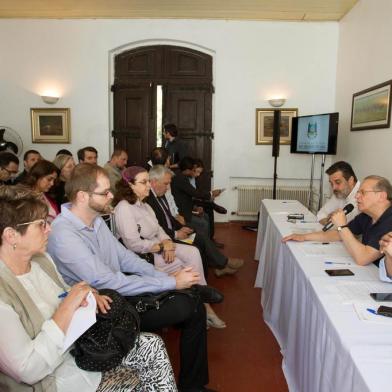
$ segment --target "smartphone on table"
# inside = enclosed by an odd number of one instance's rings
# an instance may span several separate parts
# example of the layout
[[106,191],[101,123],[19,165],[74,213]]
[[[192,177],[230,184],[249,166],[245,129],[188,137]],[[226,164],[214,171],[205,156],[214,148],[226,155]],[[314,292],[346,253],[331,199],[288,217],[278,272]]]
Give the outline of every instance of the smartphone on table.
[[370,293],[370,295],[375,301],[384,302],[392,302],[392,293]]
[[329,269],[324,271],[331,276],[351,276],[355,274],[351,271],[352,270],[347,269]]

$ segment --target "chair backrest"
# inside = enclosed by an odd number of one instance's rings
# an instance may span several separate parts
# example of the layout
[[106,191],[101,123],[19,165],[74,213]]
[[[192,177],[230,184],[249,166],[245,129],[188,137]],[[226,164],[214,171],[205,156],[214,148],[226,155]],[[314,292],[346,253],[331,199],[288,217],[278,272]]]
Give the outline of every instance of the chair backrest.
[[117,238],[118,237],[117,234],[115,221],[114,214],[103,214],[101,216],[111,231],[113,235]]

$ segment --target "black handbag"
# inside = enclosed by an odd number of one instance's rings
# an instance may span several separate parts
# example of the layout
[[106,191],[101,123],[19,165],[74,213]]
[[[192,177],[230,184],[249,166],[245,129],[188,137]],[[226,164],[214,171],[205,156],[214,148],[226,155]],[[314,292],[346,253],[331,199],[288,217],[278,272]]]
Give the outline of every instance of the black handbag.
[[106,315],[100,312],[97,315],[97,322],[92,326],[82,335],[77,339],[71,352],[78,367],[84,370],[91,371],[106,371],[117,367],[128,353],[135,346],[140,330],[140,319],[138,313],[135,309],[127,300],[114,290],[108,289],[101,289],[99,294],[108,296],[114,301],[110,304],[111,308]]
[[200,301],[206,303],[219,303],[223,301],[223,295],[217,290],[209,286],[194,285],[188,289],[164,291],[158,294],[146,293],[138,296],[126,297],[126,298],[135,308],[140,314],[152,309],[158,310],[168,301],[179,295],[184,295],[194,300],[196,304]]

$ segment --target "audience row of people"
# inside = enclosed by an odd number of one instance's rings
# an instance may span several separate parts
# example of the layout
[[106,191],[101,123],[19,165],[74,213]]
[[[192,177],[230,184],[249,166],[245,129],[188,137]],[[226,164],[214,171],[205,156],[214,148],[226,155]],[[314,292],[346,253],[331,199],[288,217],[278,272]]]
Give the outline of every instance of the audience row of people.
[[[160,307],[140,314],[144,354],[146,358],[140,358],[140,349],[129,353],[117,373],[122,375],[131,369],[137,372],[138,383],[113,375],[114,383],[107,374],[85,375],[77,367],[69,353],[61,354],[61,344],[73,313],[84,301],[88,292],[93,291],[101,312],[110,308],[110,302],[94,290],[111,287],[127,297],[205,285],[209,265],[213,267],[218,276],[237,273],[244,261],[225,257],[218,249],[210,235],[210,221],[206,220],[203,226],[195,225],[182,208],[177,206],[169,187],[174,174],[169,168],[169,160],[165,159],[164,165],[155,165],[148,171],[140,166],[125,168],[128,158],[125,151],[116,150],[104,169],[96,165],[98,153],[93,147],[87,147],[78,151],[79,164],[75,166],[72,156],[68,151],[61,150],[53,162],[43,160],[38,151],[30,150],[24,155],[24,171],[12,181],[18,185],[1,187],[0,198],[1,217],[8,215],[10,208],[17,207],[18,212],[1,222],[0,270],[11,276],[11,282],[1,280],[1,286],[12,288],[12,302],[15,296],[29,303],[27,316],[13,301],[9,310],[9,296],[0,288],[0,311],[9,316],[12,323],[4,323],[4,327],[15,330],[16,347],[25,353],[15,360],[16,351],[5,344],[0,352],[1,383],[21,383],[33,384],[37,390],[70,390],[72,386],[89,384],[84,390],[164,390],[170,391],[176,389],[172,372],[163,343],[158,337],[144,332],[156,331],[165,326],[175,325],[181,329],[179,389],[183,391],[207,391],[208,371],[206,325],[222,329],[227,325],[216,314],[209,303],[202,304],[193,298],[178,294]],[[17,174],[18,159],[0,156],[0,177],[3,184],[9,183],[10,174]],[[120,238],[115,238],[101,216],[114,212],[117,233]],[[213,191],[201,195],[207,203],[220,193]],[[57,293],[70,289],[70,293],[62,303]],[[48,350],[52,356],[40,358],[39,351]],[[129,389],[121,389],[119,384],[128,382],[133,386]],[[153,266],[140,256],[151,255]],[[157,155],[168,156],[167,151],[161,148]],[[15,281],[20,281],[23,287],[13,287]],[[188,197],[193,198],[194,184]],[[184,162],[194,162],[189,158],[183,158]],[[192,165],[192,175],[197,165]],[[44,253],[47,244],[49,253]],[[47,323],[52,330],[47,332]]]

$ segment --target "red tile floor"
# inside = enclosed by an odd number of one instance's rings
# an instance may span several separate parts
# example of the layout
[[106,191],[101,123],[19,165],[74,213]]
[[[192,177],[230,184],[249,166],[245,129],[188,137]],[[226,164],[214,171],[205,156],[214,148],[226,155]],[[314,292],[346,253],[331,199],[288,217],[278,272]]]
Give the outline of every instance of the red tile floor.
[[[224,253],[232,257],[242,257],[245,261],[245,266],[235,275],[216,278],[210,270],[209,284],[221,290],[225,296],[224,303],[214,306],[215,311],[227,324],[227,328],[219,330],[211,328],[208,333],[208,341],[210,384],[208,386],[221,392],[284,392],[289,391],[281,367],[282,357],[277,343],[272,333],[262,319],[262,312],[260,301],[261,291],[253,287],[258,264],[253,260],[257,233],[244,230],[239,223],[216,224],[216,239],[225,244]],[[178,374],[178,332],[172,328],[162,333],[176,374]]]

